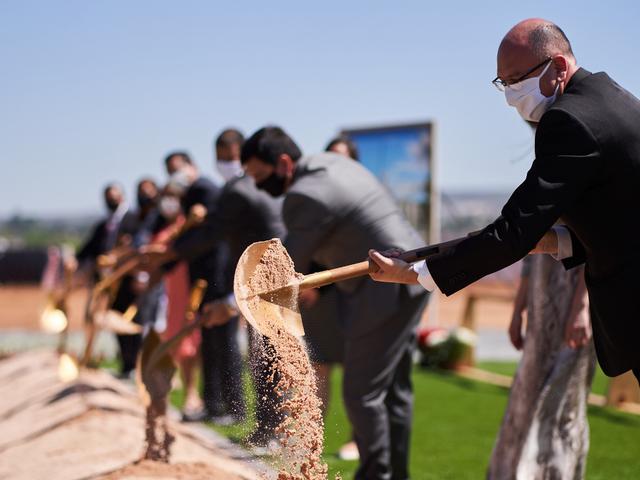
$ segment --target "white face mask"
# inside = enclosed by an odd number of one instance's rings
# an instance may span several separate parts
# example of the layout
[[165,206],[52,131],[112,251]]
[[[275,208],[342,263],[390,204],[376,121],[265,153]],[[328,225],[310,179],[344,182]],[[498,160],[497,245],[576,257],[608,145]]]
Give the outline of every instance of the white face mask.
[[217,168],[220,174],[226,182],[234,178],[242,175],[243,169],[240,160],[233,160],[229,161],[217,160]]
[[165,196],[160,199],[159,206],[159,210],[162,216],[167,219],[171,220],[177,217],[181,210],[181,206],[180,202],[177,197],[169,196]]
[[191,183],[188,174],[184,169],[180,169],[173,173],[169,178],[168,183],[168,187],[173,191],[179,194],[183,194],[189,187]]
[[551,105],[556,100],[558,88],[557,86],[552,96],[547,97],[542,94],[539,84],[541,78],[546,72],[551,64],[551,60],[538,76],[529,78],[512,85],[505,86],[505,95],[507,103],[511,106],[515,107],[524,120],[537,123],[545,112]]

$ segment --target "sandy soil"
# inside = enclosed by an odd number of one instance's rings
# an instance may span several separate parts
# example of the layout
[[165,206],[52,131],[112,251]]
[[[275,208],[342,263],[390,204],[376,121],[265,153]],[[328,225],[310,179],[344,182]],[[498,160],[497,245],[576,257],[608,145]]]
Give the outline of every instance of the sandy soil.
[[200,462],[192,463],[186,463],[166,464],[148,461],[143,461],[137,464],[128,466],[122,469],[105,476],[97,477],[101,480],[129,480],[148,479],[163,480],[167,479],[178,480],[198,480],[225,479],[233,480],[242,478],[235,476],[230,476],[229,473],[219,469],[210,464]]
[[82,371],[80,377],[72,383],[64,384],[57,377],[58,358],[53,352],[37,351],[15,355],[0,362],[0,479],[30,479],[65,480],[87,478],[127,479],[142,478],[181,479],[221,478],[234,480],[259,478],[257,471],[247,463],[235,459],[222,442],[218,444],[209,436],[205,436],[195,427],[169,422],[169,428],[176,437],[170,465],[151,462],[138,462],[144,449],[144,410],[133,389],[101,371]]

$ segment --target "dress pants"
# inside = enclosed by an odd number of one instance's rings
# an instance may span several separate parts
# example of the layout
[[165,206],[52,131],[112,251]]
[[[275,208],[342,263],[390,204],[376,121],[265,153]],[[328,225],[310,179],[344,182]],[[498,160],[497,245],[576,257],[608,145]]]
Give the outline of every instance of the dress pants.
[[354,429],[354,435],[360,454],[360,464],[355,477],[359,480],[404,480],[409,478],[408,465],[413,406],[413,396],[411,380],[412,354],[415,347],[415,329],[427,304],[428,294],[411,297],[404,288],[399,295],[397,312],[378,328],[355,338],[347,337],[344,362],[343,393],[348,415]]
[[239,418],[245,416],[246,408],[242,384],[242,361],[238,343],[238,317],[234,317],[224,325],[201,329],[202,338],[201,342],[202,370],[204,389],[204,403],[209,416],[217,416],[229,414]]
[[[121,365],[121,374],[126,376],[135,369],[136,363],[136,359],[142,343],[142,334],[124,335],[117,334],[116,336],[120,351]],[[125,276],[122,281],[117,291],[111,308],[117,312],[124,313],[131,305],[136,300],[136,296],[132,289],[133,276]],[[134,321],[139,324],[139,315],[135,315]]]

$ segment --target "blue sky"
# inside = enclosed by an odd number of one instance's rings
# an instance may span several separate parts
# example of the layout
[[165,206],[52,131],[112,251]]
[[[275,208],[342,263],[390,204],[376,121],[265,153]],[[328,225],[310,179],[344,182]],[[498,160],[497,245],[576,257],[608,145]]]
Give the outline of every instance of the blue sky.
[[231,124],[249,133],[267,123],[278,123],[290,132],[307,153],[320,150],[340,128],[433,119],[437,122],[440,185],[446,190],[511,190],[523,179],[531,159],[531,133],[489,82],[495,75],[495,54],[500,39],[516,21],[536,15],[558,22],[571,40],[580,64],[593,71],[604,70],[634,94],[640,95],[640,65],[638,61],[640,1],[441,2],[411,1],[312,2],[288,1],[255,2],[173,1],[0,1],[0,139],[3,176],[0,191],[0,216],[16,211],[45,214],[91,212],[100,209],[99,191],[106,181],[118,179],[131,191],[135,180],[146,173],[163,180],[161,161],[167,150],[188,149],[206,173],[212,170],[211,140],[220,129]]

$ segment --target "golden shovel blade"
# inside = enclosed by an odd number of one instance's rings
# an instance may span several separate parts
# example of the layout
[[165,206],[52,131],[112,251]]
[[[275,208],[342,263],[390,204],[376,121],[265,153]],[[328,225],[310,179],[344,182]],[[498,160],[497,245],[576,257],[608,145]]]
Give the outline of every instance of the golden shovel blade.
[[157,332],[152,328],[148,333],[144,340],[136,361],[136,383],[139,395],[145,407],[164,401],[171,390],[172,378],[177,368],[172,358],[167,352],[157,361],[155,365],[149,365],[149,361],[155,352],[163,342]]
[[48,305],[41,314],[40,321],[40,325],[43,330],[48,333],[61,333],[68,327],[68,320],[64,311],[52,305]]
[[[246,249],[240,258],[237,265],[234,278],[234,293],[239,310],[245,318],[258,332],[269,337],[275,336],[283,329],[294,336],[299,337],[304,335],[304,330],[298,304],[298,288],[299,278],[293,268],[293,264],[286,250],[278,238],[266,241],[253,243]],[[288,273],[286,274],[273,275],[276,271]]]
[[58,377],[62,382],[67,383],[71,382],[75,380],[79,377],[79,367],[77,361],[67,353],[62,353],[59,358],[58,369]]
[[135,311],[132,316],[129,309],[123,314],[114,310],[109,310],[102,312],[95,313],[94,319],[96,326],[102,330],[106,330],[121,335],[131,335],[141,333],[143,329],[141,325],[132,322],[132,319],[135,315]]

